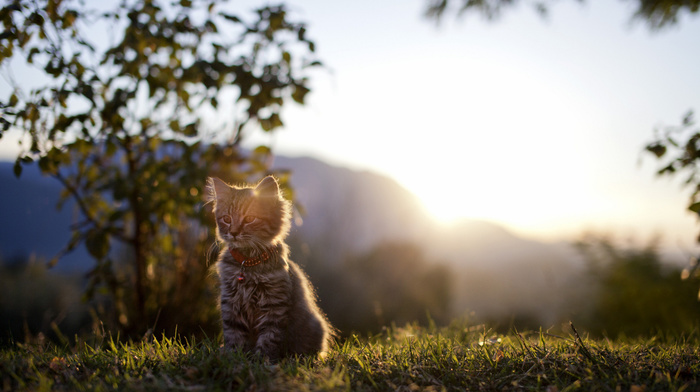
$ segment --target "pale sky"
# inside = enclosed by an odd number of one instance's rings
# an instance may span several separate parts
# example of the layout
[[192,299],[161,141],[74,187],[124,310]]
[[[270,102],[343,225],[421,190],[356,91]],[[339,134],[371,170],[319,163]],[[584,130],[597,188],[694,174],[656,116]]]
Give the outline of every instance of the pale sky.
[[[489,22],[474,14],[457,21],[449,14],[440,27],[422,17],[426,0],[358,0],[354,1],[288,0],[295,17],[308,23],[308,36],[315,41],[318,53],[327,68],[315,73],[307,105],[291,107],[283,114],[287,128],[271,136],[250,138],[249,144],[268,143],[278,154],[315,157],[337,165],[377,172],[391,177],[420,198],[439,219],[475,218],[497,222],[523,235],[546,240],[575,239],[587,230],[645,239],[660,233],[668,246],[690,250],[700,225],[685,209],[690,191],[681,189],[679,180],[655,179],[656,162],[641,150],[653,137],[653,127],[677,124],[689,108],[700,110],[700,46],[700,18],[683,18],[680,25],[652,34],[642,22],[630,22],[630,2],[555,2],[548,19],[542,20],[531,8],[520,6],[508,11],[499,21]],[[248,0],[229,3],[236,12],[261,3]],[[13,158],[6,140],[0,140],[0,156]]]
[[577,238],[586,230],[635,237],[642,241],[660,233],[669,246],[690,249],[698,227],[695,217],[685,211],[689,193],[675,181],[654,178],[657,162],[641,150],[653,137],[653,127],[677,124],[689,108],[700,110],[699,46],[700,19],[683,18],[680,26],[652,34],[641,22],[631,22],[629,4],[624,2],[555,3],[545,21],[525,6],[507,12],[498,22],[486,22],[477,14],[458,21],[449,15],[440,27],[422,17],[425,1],[358,1],[346,3],[298,0],[290,2],[309,25],[309,31],[330,71],[314,79],[315,88],[306,107],[287,112],[287,128],[271,138],[277,152],[292,155],[311,155],[336,164],[380,172],[392,177],[423,200],[428,209],[445,221],[461,217],[493,220],[527,236],[550,240]]

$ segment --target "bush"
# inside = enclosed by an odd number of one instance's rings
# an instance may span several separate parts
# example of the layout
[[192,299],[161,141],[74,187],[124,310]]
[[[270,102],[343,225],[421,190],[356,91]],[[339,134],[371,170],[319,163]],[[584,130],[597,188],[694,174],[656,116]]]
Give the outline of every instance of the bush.
[[652,336],[662,331],[668,334],[688,334],[700,326],[700,303],[697,299],[695,282],[681,280],[681,269],[667,264],[662,264],[655,243],[643,249],[622,250],[615,247],[608,239],[588,239],[578,245],[586,258],[588,273],[587,279],[591,282],[594,295],[590,300],[590,308],[585,320],[585,328],[595,335],[622,336]]

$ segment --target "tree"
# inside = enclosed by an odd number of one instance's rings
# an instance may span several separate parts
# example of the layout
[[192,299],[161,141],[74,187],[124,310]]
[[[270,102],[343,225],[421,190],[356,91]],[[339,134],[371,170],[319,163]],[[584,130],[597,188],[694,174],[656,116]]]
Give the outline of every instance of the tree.
[[642,336],[652,336],[661,331],[672,334],[688,333],[696,328],[699,320],[700,304],[694,300],[693,292],[696,290],[692,283],[680,280],[678,267],[663,264],[661,260],[655,242],[641,249],[622,249],[615,247],[609,239],[598,237],[588,236],[576,245],[584,258],[587,273],[583,280],[592,292],[581,293],[584,307],[577,317],[581,318],[582,325],[590,332],[597,335],[608,335],[612,337],[623,335],[631,337]]
[[[669,126],[656,131],[655,139],[646,146],[646,150],[662,162],[661,167],[657,172],[658,176],[671,176],[683,173],[687,176],[684,183],[692,189],[688,209],[700,217],[700,167],[700,129],[696,128],[693,111],[689,111],[683,118],[679,126]],[[682,274],[684,280],[699,273],[697,259],[692,257],[689,269],[685,269]],[[696,241],[700,244],[700,234]]]
[[[324,300],[337,301],[339,306],[328,306],[329,310],[336,309],[336,314],[328,314],[338,327],[343,326],[345,331],[377,331],[389,323],[403,324],[415,321],[425,325],[432,321],[442,324],[448,324],[450,317],[450,302],[452,294],[451,270],[443,264],[431,262],[416,244],[401,242],[388,242],[378,244],[366,253],[349,256],[334,272],[342,277],[326,281],[335,282],[342,282],[343,290],[333,290],[333,296],[323,294],[323,288],[319,286],[319,296]],[[340,291],[345,295],[337,295]]]
[[[0,9],[0,66],[13,91],[0,101],[0,121],[3,133],[15,128],[24,134],[24,144],[13,169],[19,178],[23,165],[37,162],[43,173],[60,181],[64,189],[59,205],[73,199],[81,214],[72,227],[72,238],[62,253],[68,252],[83,244],[95,260],[87,293],[89,298],[98,290],[109,294],[119,312],[116,316],[125,330],[139,333],[152,323],[160,305],[158,292],[177,293],[183,280],[191,275],[193,266],[198,266],[202,279],[207,275],[202,258],[204,243],[214,241],[196,225],[205,217],[201,204],[206,176],[216,174],[238,182],[267,174],[270,149],[262,146],[249,153],[241,149],[241,142],[249,131],[273,132],[282,126],[281,109],[290,100],[302,105],[309,90],[309,68],[321,65],[314,57],[314,43],[307,38],[304,23],[290,21],[285,5],[261,7],[248,16],[228,13],[220,0],[121,0],[107,11],[88,8],[82,0],[13,0]],[[32,67],[40,86],[29,90],[12,77],[12,68]],[[107,45],[91,41],[98,30],[112,38]],[[119,253],[131,271],[127,276],[117,266]],[[159,275],[163,272],[177,270],[181,279]]]
[[[700,8],[700,0],[636,0],[636,9],[633,16],[646,22],[651,29],[660,29],[677,23],[680,16],[685,13],[697,13]],[[461,15],[468,12],[475,12],[480,13],[488,19],[493,19],[499,17],[503,9],[515,6],[518,2],[514,0],[461,0],[457,1],[445,0],[428,0],[426,16],[438,20],[449,10],[454,3],[459,3],[457,13]],[[529,2],[540,14],[544,15],[548,14],[549,4],[543,0],[533,0]],[[576,0],[581,2],[584,0]]]

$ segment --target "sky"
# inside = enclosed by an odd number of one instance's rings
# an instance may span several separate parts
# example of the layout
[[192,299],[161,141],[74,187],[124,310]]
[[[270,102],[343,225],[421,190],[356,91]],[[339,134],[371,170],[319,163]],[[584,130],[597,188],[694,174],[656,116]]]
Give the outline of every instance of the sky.
[[379,172],[391,177],[418,196],[439,219],[450,222],[463,217],[497,222],[521,234],[543,240],[575,239],[585,232],[611,233],[644,241],[659,235],[670,246],[690,250],[698,227],[696,218],[685,210],[690,190],[681,188],[680,181],[655,178],[658,163],[642,149],[654,136],[654,129],[677,123],[690,108],[700,108],[699,49],[700,19],[684,17],[678,26],[652,33],[642,22],[632,20],[631,2],[559,2],[553,5],[545,20],[525,5],[506,11],[498,21],[487,21],[477,14],[458,19],[449,14],[439,26],[423,17],[425,1],[379,1],[331,2],[298,0],[289,3],[309,25],[308,31],[329,71],[313,79],[314,90],[306,107],[289,111],[286,116],[287,128],[267,140],[281,154],[318,157],[331,163]]
[[[653,33],[641,22],[631,20],[633,2],[555,2],[546,20],[524,4],[508,10],[498,21],[486,21],[478,14],[456,19],[452,13],[439,25],[422,17],[428,0],[359,0],[353,1],[287,0],[292,16],[307,23],[307,31],[326,67],[314,73],[306,106],[291,106],[284,110],[285,129],[270,135],[250,134],[248,145],[269,144],[277,154],[314,157],[335,165],[376,172],[390,177],[415,194],[436,217],[448,224],[462,218],[486,220],[501,224],[519,234],[541,240],[572,240],[587,232],[607,233],[644,240],[660,235],[668,246],[690,251],[700,224],[686,209],[690,190],[681,188],[680,181],[655,178],[658,163],[642,149],[654,136],[654,128],[676,124],[691,107],[700,110],[700,79],[698,75],[700,18],[682,18],[680,25]],[[260,1],[232,1],[229,7],[238,12],[257,6]],[[0,158],[14,159],[11,143],[1,140]]]

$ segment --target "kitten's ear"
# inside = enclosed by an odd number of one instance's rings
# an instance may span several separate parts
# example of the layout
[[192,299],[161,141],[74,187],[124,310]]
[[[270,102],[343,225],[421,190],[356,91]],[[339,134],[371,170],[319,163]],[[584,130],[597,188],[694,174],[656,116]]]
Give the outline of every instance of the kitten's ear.
[[279,186],[276,180],[273,176],[267,176],[256,186],[255,191],[256,195],[266,196],[270,196],[279,197]]
[[214,177],[209,177],[207,180],[207,186],[209,190],[208,201],[213,201],[215,202],[217,198],[217,194],[220,195],[230,188],[228,185],[218,178]]

